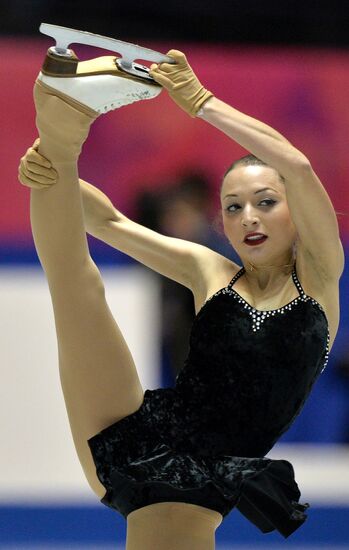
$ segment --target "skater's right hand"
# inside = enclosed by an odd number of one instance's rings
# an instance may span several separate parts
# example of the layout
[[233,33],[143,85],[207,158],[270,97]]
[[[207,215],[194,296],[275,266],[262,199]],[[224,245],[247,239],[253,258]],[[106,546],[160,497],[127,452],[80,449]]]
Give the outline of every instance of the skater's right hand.
[[40,141],[38,137],[34,143],[33,146],[28,148],[25,155],[21,158],[18,170],[18,178],[21,184],[34,189],[46,189],[57,183],[57,172],[52,166],[51,162],[41,155],[38,151]]

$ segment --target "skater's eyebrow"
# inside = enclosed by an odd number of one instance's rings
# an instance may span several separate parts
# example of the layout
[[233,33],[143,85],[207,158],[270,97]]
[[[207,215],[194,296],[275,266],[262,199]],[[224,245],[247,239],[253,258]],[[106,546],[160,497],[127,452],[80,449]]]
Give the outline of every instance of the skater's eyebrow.
[[[260,189],[255,192],[254,194],[256,194],[262,192],[266,190],[270,190],[275,192],[276,193],[278,192],[276,191],[275,190],[271,188],[266,187],[261,189]],[[224,198],[228,197],[229,196],[233,196],[237,197],[239,195],[233,194],[226,194]]]

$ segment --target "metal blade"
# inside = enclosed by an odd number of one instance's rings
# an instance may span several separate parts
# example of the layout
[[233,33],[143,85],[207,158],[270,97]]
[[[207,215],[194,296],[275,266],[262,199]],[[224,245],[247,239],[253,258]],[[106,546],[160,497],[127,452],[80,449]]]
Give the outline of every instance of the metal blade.
[[113,51],[121,55],[122,58],[121,63],[124,68],[131,67],[134,60],[146,60],[158,63],[164,62],[171,63],[175,62],[172,58],[161,53],[141,46],[115,39],[95,34],[89,32],[72,29],[46,23],[41,23],[39,28],[40,32],[55,39],[57,49],[67,49],[71,43],[76,43],[93,46]]

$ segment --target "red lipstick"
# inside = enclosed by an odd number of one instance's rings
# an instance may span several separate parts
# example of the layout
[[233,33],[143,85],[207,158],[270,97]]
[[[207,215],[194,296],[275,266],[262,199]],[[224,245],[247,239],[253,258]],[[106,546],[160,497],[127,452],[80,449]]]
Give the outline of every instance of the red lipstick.
[[[261,244],[268,238],[266,235],[260,233],[254,232],[252,232],[247,234],[244,240],[245,243],[250,246],[255,246]],[[252,238],[249,237],[254,237]]]

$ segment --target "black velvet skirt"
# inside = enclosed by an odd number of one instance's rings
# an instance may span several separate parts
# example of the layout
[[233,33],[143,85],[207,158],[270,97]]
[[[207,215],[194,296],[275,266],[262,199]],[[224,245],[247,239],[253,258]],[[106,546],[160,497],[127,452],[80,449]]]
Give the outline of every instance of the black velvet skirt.
[[87,441],[92,454],[98,478],[107,491],[101,501],[105,505],[116,510],[126,518],[132,511],[151,504],[162,502],[183,502],[202,506],[219,512],[224,518],[235,507],[249,520],[264,533],[277,530],[285,539],[302,525],[307,518],[305,511],[310,504],[299,504],[300,492],[294,477],[293,465],[285,460],[224,455],[203,456],[199,450],[189,452],[177,447],[173,421],[167,428],[164,420],[170,408],[173,419],[173,398],[176,392],[171,387],[145,391],[143,403],[137,411],[106,428]]

